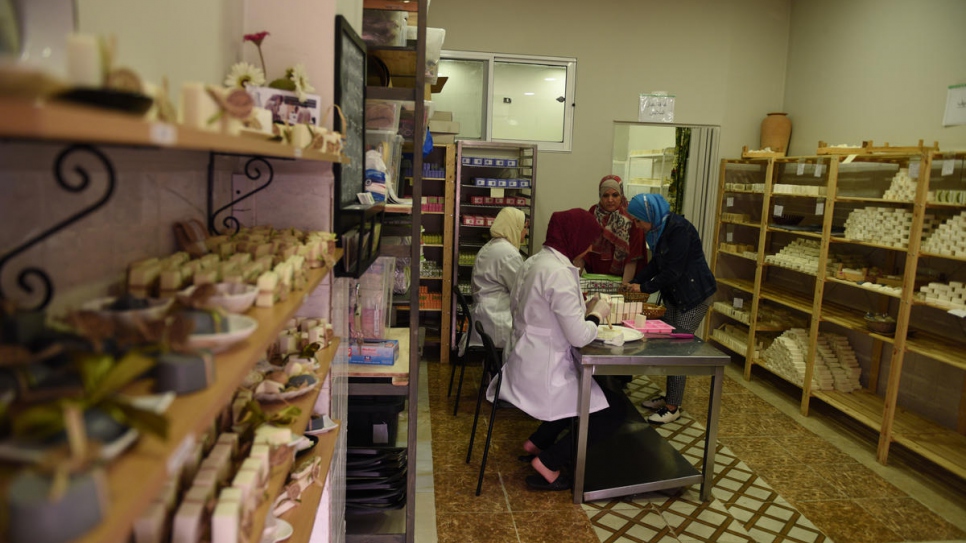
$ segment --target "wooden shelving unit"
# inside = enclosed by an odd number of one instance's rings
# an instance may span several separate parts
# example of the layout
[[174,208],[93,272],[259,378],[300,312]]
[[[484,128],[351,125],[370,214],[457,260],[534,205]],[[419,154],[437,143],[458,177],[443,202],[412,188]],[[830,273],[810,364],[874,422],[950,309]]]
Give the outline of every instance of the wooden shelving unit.
[[0,137],[27,140],[48,141],[164,148],[178,150],[187,150],[340,163],[349,161],[345,156],[297,148],[277,142],[243,136],[233,136],[171,124],[145,121],[139,117],[92,108],[53,102],[37,102],[0,98]]
[[[142,436],[131,450],[123,454],[108,466],[107,475],[109,498],[109,516],[105,521],[78,541],[83,543],[122,541],[126,539],[134,522],[159,493],[168,476],[169,464],[183,454],[211,424],[228,403],[248,372],[261,357],[302,304],[305,295],[313,290],[330,271],[327,267],[310,271],[308,286],[305,291],[291,293],[288,299],[269,308],[253,308],[246,314],[258,320],[258,326],[251,336],[228,351],[215,357],[216,382],[203,391],[176,398],[165,414],[170,421],[168,440],[162,440],[154,436]],[[321,365],[327,370],[337,347],[327,348],[320,357]],[[129,392],[133,395],[150,393],[149,383],[140,382],[133,384]],[[303,409],[304,420],[300,421],[303,429],[311,410],[311,402],[308,409]],[[316,394],[311,394],[313,403]]]
[[[756,323],[762,301],[788,309],[808,321],[809,342],[800,411],[807,416],[811,399],[818,399],[879,433],[877,460],[886,464],[891,443],[899,443],[962,478],[966,478],[966,382],[950,387],[956,396],[945,401],[955,408],[956,428],[950,428],[899,405],[903,388],[903,365],[944,364],[966,373],[966,334],[958,318],[945,313],[954,305],[917,297],[920,274],[935,274],[949,281],[964,281],[963,257],[922,250],[929,213],[942,223],[966,211],[966,204],[937,203],[932,199],[943,190],[959,191],[966,178],[966,153],[940,153],[934,146],[876,147],[866,141],[862,149],[822,148],[819,157],[783,157],[722,160],[717,215],[738,213],[761,218],[767,228],[755,229],[741,221],[717,221],[712,268],[719,282],[718,302],[738,293],[751,294],[751,301],[744,300],[744,310],[751,313],[750,323],[741,323],[748,328],[749,343],[744,354],[745,378],[750,378],[752,365],[769,368],[753,358],[757,335],[767,332]],[[830,331],[849,336],[854,347],[864,363],[865,388],[848,393],[813,389],[812,382],[819,333]],[[908,212],[908,240],[902,244],[850,239],[832,231],[843,226],[853,211],[869,207]],[[838,278],[827,267],[833,253],[859,255],[886,274],[902,276],[902,290],[882,290],[869,283]],[[795,238],[819,242],[817,273],[806,274],[763,262],[765,255],[775,254]],[[912,202],[884,198],[902,168],[910,170],[916,192]],[[780,205],[786,214],[803,215],[808,224],[822,224],[820,233],[783,228],[769,219]],[[897,322],[894,336],[868,331],[864,317],[868,311],[891,314]],[[726,312],[711,310],[707,317],[708,334],[726,322],[741,322]],[[749,256],[720,248],[725,243],[757,246],[757,263],[751,267]],[[793,185],[807,186],[812,195],[786,194]],[[750,192],[743,187],[763,183],[763,192]],[[777,184],[785,185],[780,193],[774,191]]]

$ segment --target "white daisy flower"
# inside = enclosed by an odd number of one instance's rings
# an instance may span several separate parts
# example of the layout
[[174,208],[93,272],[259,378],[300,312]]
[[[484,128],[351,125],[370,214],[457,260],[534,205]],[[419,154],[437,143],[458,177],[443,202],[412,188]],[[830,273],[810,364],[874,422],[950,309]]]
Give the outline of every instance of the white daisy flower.
[[291,76],[290,77],[295,86],[295,91],[298,97],[299,101],[303,102],[307,99],[306,94],[315,91],[315,88],[309,83],[304,65],[300,63],[291,68]]
[[223,84],[229,88],[240,88],[244,89],[250,86],[261,86],[265,84],[265,77],[263,71],[259,68],[251,64],[244,62],[239,62],[232,66],[231,70]]

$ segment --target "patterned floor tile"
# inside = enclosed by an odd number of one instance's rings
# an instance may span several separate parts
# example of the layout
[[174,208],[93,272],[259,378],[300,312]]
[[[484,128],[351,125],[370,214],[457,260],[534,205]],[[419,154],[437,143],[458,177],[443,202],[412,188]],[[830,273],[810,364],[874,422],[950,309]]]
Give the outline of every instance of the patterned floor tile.
[[720,501],[713,499],[707,502],[702,502],[696,495],[686,494],[680,498],[671,501],[660,507],[661,515],[667,523],[675,537],[681,540],[686,540],[716,542],[754,542],[755,540],[744,528],[741,522],[730,514],[727,509]]
[[891,529],[909,541],[947,540],[954,539],[966,539],[966,534],[925,507],[917,501],[911,498],[903,496],[878,499],[869,499],[855,500],[858,504]]

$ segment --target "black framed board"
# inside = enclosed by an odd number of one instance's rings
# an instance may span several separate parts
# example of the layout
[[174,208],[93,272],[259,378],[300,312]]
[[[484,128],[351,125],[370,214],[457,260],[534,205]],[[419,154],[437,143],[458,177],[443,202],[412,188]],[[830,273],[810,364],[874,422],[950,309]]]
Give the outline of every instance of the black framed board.
[[346,126],[342,126],[339,116],[334,116],[334,128],[345,136],[344,154],[350,159],[348,163],[335,165],[336,193],[336,211],[358,204],[357,194],[364,192],[365,170],[365,101],[367,50],[365,44],[343,16],[336,16],[335,54],[334,101],[341,108],[346,120]]

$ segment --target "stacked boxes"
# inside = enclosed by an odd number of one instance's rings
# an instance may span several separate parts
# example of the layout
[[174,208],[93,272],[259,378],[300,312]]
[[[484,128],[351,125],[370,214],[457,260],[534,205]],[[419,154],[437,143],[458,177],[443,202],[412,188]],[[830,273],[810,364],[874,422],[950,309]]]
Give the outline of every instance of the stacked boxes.
[[473,179],[474,185],[478,187],[501,188],[531,188],[531,179],[515,178],[490,178],[478,177]]

